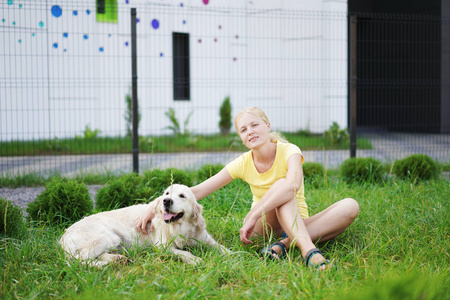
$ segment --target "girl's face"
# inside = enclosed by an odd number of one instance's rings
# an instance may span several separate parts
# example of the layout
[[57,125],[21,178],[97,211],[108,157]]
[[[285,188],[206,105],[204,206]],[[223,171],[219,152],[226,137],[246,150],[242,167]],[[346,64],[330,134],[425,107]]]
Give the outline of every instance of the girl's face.
[[238,134],[246,147],[250,149],[254,149],[258,147],[267,143],[270,139],[269,132],[270,134],[270,124],[266,124],[262,119],[255,115],[251,113],[244,113],[237,123]]

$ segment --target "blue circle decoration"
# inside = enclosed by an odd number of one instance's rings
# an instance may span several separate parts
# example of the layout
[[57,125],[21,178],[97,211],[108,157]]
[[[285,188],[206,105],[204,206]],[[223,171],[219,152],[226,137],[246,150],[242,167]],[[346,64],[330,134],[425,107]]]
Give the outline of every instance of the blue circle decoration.
[[44,24],[41,20],[39,23],[39,27],[42,27],[40,28],[44,27]]
[[6,20],[3,18],[2,21],[4,24]]
[[161,51],[160,56],[161,57],[165,56],[164,55]]
[[15,20],[14,22],[13,20],[12,25],[14,25],[15,27],[16,23]]
[[151,24],[154,29],[158,29],[159,27],[159,21],[157,19],[153,19]]
[[128,46],[130,44],[127,42],[125,42],[125,46]]
[[183,7],[185,5],[182,3],[180,3],[180,7]]
[[36,36],[35,35],[35,33],[32,33],[32,37]]
[[20,38],[18,41],[18,43],[21,43],[22,42]]
[[53,48],[56,48],[54,49],[58,48],[58,43],[54,43],[53,46]]
[[51,11],[52,15],[57,18],[59,18],[62,14],[62,10],[60,6],[56,5],[54,5],[53,7],[52,5]]
[[78,11],[76,10],[74,10],[73,13],[74,16],[77,16],[78,15]]
[[87,40],[89,36],[87,35],[89,34],[84,34],[83,37],[83,39]]
[[99,47],[99,51],[102,52],[104,52],[104,48],[103,47]]
[[87,9],[86,12],[87,15],[91,15],[89,14],[91,13],[89,9]]
[[186,20],[183,20],[183,24],[186,24],[187,23]]
[[68,33],[66,31],[64,34],[63,32],[63,37],[66,38],[68,37]]
[[13,5],[13,1],[11,0],[9,0],[7,1],[8,5]]
[[126,0],[125,3],[128,4],[129,4],[129,0]]

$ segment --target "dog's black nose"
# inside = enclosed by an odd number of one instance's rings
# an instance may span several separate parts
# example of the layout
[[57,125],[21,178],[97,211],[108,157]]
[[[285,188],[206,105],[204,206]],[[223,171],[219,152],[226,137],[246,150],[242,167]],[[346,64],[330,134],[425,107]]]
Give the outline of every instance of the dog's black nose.
[[174,201],[170,198],[165,198],[163,201],[164,206],[167,208],[172,206],[173,202]]

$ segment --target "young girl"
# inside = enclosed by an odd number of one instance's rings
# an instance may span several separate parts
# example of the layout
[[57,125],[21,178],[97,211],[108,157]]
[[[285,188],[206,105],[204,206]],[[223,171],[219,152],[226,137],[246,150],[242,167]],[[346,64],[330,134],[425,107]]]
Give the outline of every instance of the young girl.
[[[325,269],[328,263],[313,243],[326,241],[335,237],[347,229],[357,216],[359,212],[359,205],[354,199],[348,198],[339,201],[319,213],[309,217],[304,195],[303,176],[302,165],[304,161],[301,151],[297,146],[289,143],[276,132],[271,132],[271,125],[266,115],[261,109],[254,107],[249,107],[241,110],[235,117],[235,128],[243,143],[250,151],[243,154],[230,163],[218,173],[205,181],[191,188],[198,201],[229,183],[235,178],[240,178],[249,184],[253,195],[253,203],[252,207],[245,217],[243,226],[240,230],[240,240],[245,244],[253,243],[249,238],[255,234],[267,236],[271,234],[285,238],[262,249],[262,253],[274,259],[279,259],[285,256],[287,250],[292,244],[300,248],[305,264],[320,269]],[[148,210],[136,221],[136,227],[144,233],[147,224],[153,217],[152,211]]]

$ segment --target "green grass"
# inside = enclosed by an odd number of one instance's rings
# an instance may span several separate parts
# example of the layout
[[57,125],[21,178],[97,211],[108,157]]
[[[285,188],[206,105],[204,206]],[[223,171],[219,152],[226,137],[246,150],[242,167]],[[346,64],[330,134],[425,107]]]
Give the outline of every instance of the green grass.
[[209,232],[220,242],[235,252],[229,256],[222,256],[216,251],[206,247],[194,248],[190,251],[202,258],[204,262],[197,266],[186,265],[168,252],[154,247],[129,249],[123,253],[133,261],[127,265],[110,265],[101,269],[85,266],[74,260],[67,259],[57,242],[64,229],[30,223],[28,237],[22,240],[0,238],[0,299],[58,298],[92,299],[252,299],[450,299],[449,229],[450,215],[450,182],[443,179],[414,184],[404,181],[389,179],[384,183],[376,184],[346,185],[338,176],[327,177],[326,185],[319,189],[306,188],[307,200],[312,214],[347,196],[358,200],[362,211],[348,230],[332,241],[319,245],[326,257],[331,258],[337,268],[321,273],[302,266],[299,250],[290,251],[288,259],[280,262],[262,261],[257,251],[269,241],[258,240],[252,245],[244,246],[240,243],[238,231],[249,208],[251,196],[248,187],[240,181],[235,181],[201,201]]
[[[132,142],[131,138],[125,137],[96,137],[94,138],[83,138],[61,139],[25,141],[0,142],[0,156],[51,155],[86,154],[107,154],[132,153]],[[139,146],[141,153],[160,153],[193,151],[191,152],[218,151],[245,151],[246,149],[239,138],[235,133],[229,136],[215,135],[190,136],[186,135],[172,136],[144,137],[140,137]],[[349,141],[340,144],[332,145],[330,141],[322,135],[302,134],[300,133],[296,134],[290,133],[285,135],[291,142],[299,146],[302,150],[325,149],[349,149]],[[371,149],[372,146],[367,138],[358,138],[357,143],[358,149]]]

